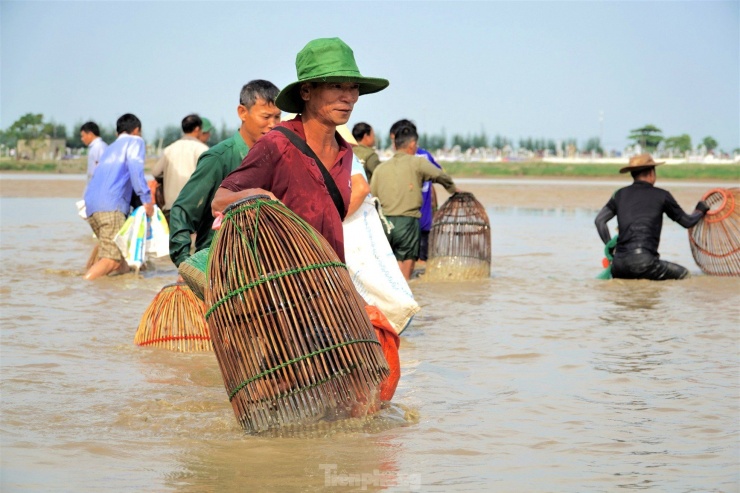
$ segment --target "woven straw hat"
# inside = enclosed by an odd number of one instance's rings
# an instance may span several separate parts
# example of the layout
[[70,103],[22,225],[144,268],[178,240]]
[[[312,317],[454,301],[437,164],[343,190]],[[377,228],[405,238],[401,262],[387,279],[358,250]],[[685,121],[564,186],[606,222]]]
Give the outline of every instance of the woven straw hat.
[[622,173],[637,171],[657,166],[664,164],[664,162],[655,162],[650,154],[644,153],[639,155],[633,156],[629,161],[628,166],[621,168],[619,172]]

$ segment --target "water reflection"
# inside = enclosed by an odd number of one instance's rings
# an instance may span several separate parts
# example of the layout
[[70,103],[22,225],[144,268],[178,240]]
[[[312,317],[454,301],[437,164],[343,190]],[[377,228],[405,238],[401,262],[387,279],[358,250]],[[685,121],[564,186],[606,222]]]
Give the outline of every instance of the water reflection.
[[376,491],[390,488],[394,491],[419,491],[420,477],[401,470],[398,459],[406,453],[402,434],[374,434],[352,429],[355,423],[343,424],[345,431],[337,428],[327,432],[307,431],[305,435],[282,437],[249,437],[217,442],[190,442],[185,452],[179,457],[180,467],[166,478],[166,484],[181,492],[270,491],[323,491],[327,489],[341,491]]

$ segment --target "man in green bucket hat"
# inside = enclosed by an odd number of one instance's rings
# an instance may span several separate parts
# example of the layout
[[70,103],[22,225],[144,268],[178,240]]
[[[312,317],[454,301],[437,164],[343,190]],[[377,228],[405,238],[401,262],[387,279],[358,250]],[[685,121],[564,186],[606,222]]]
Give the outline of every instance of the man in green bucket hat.
[[323,235],[341,259],[344,260],[344,244],[342,223],[349,205],[351,189],[350,179],[353,154],[351,147],[336,131],[337,126],[347,123],[359,96],[379,92],[389,85],[388,80],[363,76],[358,69],[352,49],[339,38],[323,38],[310,41],[296,56],[297,80],[281,90],[276,99],[276,105],[283,111],[298,114],[294,119],[281,123],[256,143],[241,165],[223,181],[212,202],[213,215],[221,214],[229,204],[251,195],[266,194],[281,201]]
[[281,110],[292,113],[301,113],[304,105],[300,92],[301,84],[308,82],[322,82],[357,83],[359,87],[359,95],[369,94],[381,91],[389,85],[389,81],[385,79],[365,77],[361,75],[354,58],[353,50],[339,38],[323,38],[310,41],[298,54],[296,58],[297,81],[287,85],[278,95],[276,103]]

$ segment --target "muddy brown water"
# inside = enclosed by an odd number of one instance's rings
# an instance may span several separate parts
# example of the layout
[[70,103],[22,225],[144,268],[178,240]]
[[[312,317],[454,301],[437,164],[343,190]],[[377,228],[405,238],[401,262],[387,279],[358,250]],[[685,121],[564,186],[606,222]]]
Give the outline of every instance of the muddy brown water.
[[[629,490],[727,492],[740,491],[740,365],[738,361],[740,318],[740,279],[703,276],[691,257],[686,231],[666,219],[661,246],[662,257],[688,266],[693,278],[681,282],[598,281],[602,251],[592,218],[619,183],[608,181],[460,181],[460,187],[473,192],[486,205],[492,226],[492,276],[487,280],[463,283],[432,283],[417,279],[410,284],[423,309],[401,338],[402,378],[392,406],[373,419],[350,421],[266,436],[244,436],[233,415],[213,354],[182,354],[133,346],[133,337],[140,315],[161,287],[173,281],[175,268],[164,259],[139,278],[131,274],[90,283],[79,277],[93,243],[88,226],[76,214],[74,203],[85,183],[79,178],[2,177],[0,181],[1,294],[0,370],[0,491],[139,492],[320,491],[402,491],[605,492]],[[659,184],[671,190],[685,209],[690,209],[712,183]]]

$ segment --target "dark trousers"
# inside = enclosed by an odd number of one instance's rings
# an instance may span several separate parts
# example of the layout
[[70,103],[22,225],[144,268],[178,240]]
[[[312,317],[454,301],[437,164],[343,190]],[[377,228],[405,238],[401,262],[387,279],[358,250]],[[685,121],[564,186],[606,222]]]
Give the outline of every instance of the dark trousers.
[[614,278],[629,279],[668,280],[676,280],[686,278],[689,274],[687,269],[677,264],[661,260],[656,256],[647,252],[636,253],[632,252],[625,254],[616,254],[613,260],[611,271]]
[[427,261],[428,257],[428,243],[429,239],[430,231],[425,231],[421,230],[420,233],[420,241],[419,256],[419,260],[423,261]]

